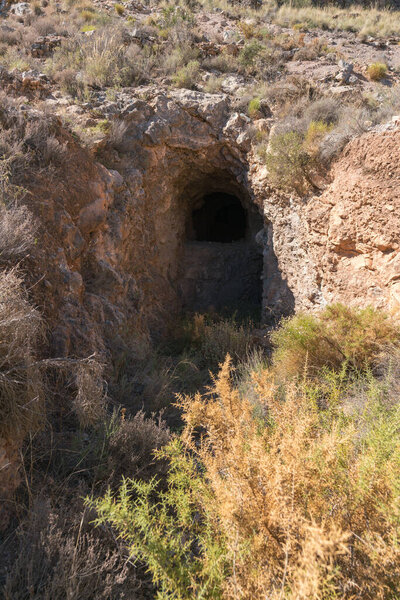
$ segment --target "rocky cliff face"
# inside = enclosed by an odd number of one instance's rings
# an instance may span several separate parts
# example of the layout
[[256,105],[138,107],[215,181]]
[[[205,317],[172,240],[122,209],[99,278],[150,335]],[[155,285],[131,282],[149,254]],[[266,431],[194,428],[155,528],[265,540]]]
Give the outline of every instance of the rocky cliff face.
[[322,296],[325,302],[339,301],[352,305],[370,305],[395,312],[399,310],[399,233],[398,204],[400,185],[399,148],[400,132],[393,126],[368,133],[350,143],[333,169],[331,184],[320,197],[311,199],[307,204],[305,213],[308,229],[308,245],[316,270]]
[[[205,267],[211,251],[203,252],[198,244],[191,255],[188,227],[192,212],[207,194],[226,193],[239,199],[248,216],[247,246],[243,248],[242,256],[253,247],[253,256],[262,255],[263,268],[254,277],[261,277],[264,318],[286,314],[293,310],[315,309],[329,302],[340,301],[390,308],[397,308],[397,222],[398,150],[399,132],[395,130],[370,132],[350,143],[332,172],[332,182],[321,195],[302,199],[278,193],[270,187],[266,170],[250,150],[251,127],[247,119],[238,113],[231,114],[227,97],[182,90],[167,94],[155,93],[147,101],[133,96],[116,139],[97,147],[97,154],[113,169],[107,169],[69,139],[71,161],[64,169],[56,186],[49,186],[44,197],[45,178],[36,182],[31,191],[42,201],[38,204],[45,229],[45,241],[41,250],[46,271],[40,285],[54,326],[52,333],[55,353],[61,355],[105,349],[109,340],[133,321],[139,329],[150,323],[154,326],[174,315],[185,303],[185,288],[192,297],[197,294],[193,279],[198,279],[198,295],[218,284],[218,268],[212,273]],[[239,271],[247,268],[238,261]]]
[[112,164],[113,169],[106,169],[69,139],[69,163],[58,176],[57,185],[50,184],[43,178],[32,187],[33,195],[42,199],[47,184],[46,197],[38,205],[45,232],[41,250],[45,273],[39,288],[52,304],[45,303],[53,326],[52,333],[54,352],[60,356],[105,349],[110,338],[126,328],[126,323],[134,321],[138,329],[167,320],[184,306],[195,309],[185,297],[185,288],[190,297],[196,294],[196,280],[205,289],[198,290],[200,296],[213,286],[226,285],[226,273],[211,273],[202,262],[210,253],[210,244],[204,255],[188,232],[192,212],[201,204],[203,197],[213,193],[228,194],[238,199],[246,212],[247,226],[243,249],[231,271],[240,271],[246,279],[246,267],[243,257],[248,255],[248,271],[254,273],[252,285],[261,287],[265,317],[285,315],[295,308],[311,307],[318,295],[310,257],[306,256],[306,233],[301,207],[290,199],[279,196],[268,187],[267,174],[258,166],[250,152],[250,124],[244,115],[230,112],[227,97],[183,90],[168,94],[155,94],[148,102],[132,97],[129,111],[121,122],[119,137],[110,144],[100,144],[96,150],[106,164]]

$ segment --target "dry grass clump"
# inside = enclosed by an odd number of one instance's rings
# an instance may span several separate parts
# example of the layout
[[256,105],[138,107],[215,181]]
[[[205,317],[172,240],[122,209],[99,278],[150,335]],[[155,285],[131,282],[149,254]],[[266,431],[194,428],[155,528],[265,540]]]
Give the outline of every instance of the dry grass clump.
[[224,80],[224,76],[219,76],[213,75],[211,74],[209,78],[207,80],[203,88],[203,91],[207,93],[214,94],[220,93],[222,89]]
[[348,31],[358,33],[362,36],[388,37],[400,34],[399,20],[393,17],[393,12],[389,10],[377,10],[376,8],[359,6],[354,10],[344,9],[339,9],[332,4],[322,7],[310,6],[300,6],[286,2],[281,5],[279,9],[273,17],[274,22],[283,26],[293,26],[300,25],[304,28],[319,28],[327,30],[337,30]]
[[367,69],[367,74],[369,78],[373,81],[379,81],[385,78],[387,74],[388,70],[387,64],[383,63],[376,62],[369,65]]
[[72,73],[80,73],[80,86],[108,87],[138,83],[145,80],[147,76],[146,69],[146,51],[142,52],[139,47],[133,44],[127,44],[124,29],[115,27],[111,28],[104,27],[89,37],[76,36],[69,39],[56,50],[53,57],[47,61],[47,70],[52,75],[56,75],[60,80],[60,72],[69,70],[68,84],[70,91],[74,94],[78,93],[79,85],[75,82],[75,91],[72,83],[73,77]]
[[282,325],[271,334],[271,340],[275,348],[273,360],[276,369],[282,376],[289,377],[303,374],[306,368],[310,374],[318,373],[322,366],[339,369],[343,363],[356,370],[374,367],[384,347],[400,343],[400,330],[384,312],[377,311],[370,307],[363,309],[353,309],[340,304],[329,305],[320,315],[300,313],[283,321]]
[[0,425],[0,435],[6,438],[22,438],[26,432],[37,426],[43,418],[43,393],[41,376],[38,365],[35,361],[35,350],[43,332],[43,325],[39,312],[29,303],[22,279],[15,270],[0,272],[0,412],[1,416]]
[[39,498],[35,503],[28,520],[21,525],[18,532],[19,544],[18,555],[8,573],[3,591],[5,600],[62,600],[70,599],[89,600],[95,598],[99,600],[109,600],[113,598],[128,598],[132,600],[143,598],[140,582],[137,577],[136,570],[122,544],[118,542],[106,531],[94,530],[89,524],[90,516],[86,512],[82,514],[82,506],[71,507],[63,503],[58,510],[52,509],[49,502]]
[[66,144],[57,138],[57,121],[51,114],[43,113],[39,114],[21,111],[19,101],[8,97],[3,92],[0,96],[0,159],[2,163],[2,175],[6,174],[14,183],[22,182],[31,174],[33,169],[53,169],[61,167],[67,159],[68,155]]
[[327,97],[322,97],[308,104],[305,108],[304,113],[304,117],[307,122],[322,122],[328,125],[335,125],[339,120],[343,109],[341,104],[335,99]]
[[154,460],[154,451],[167,444],[170,439],[170,433],[166,424],[160,416],[147,418],[142,410],[131,418],[125,418],[120,421],[119,425],[111,435],[108,442],[108,461],[109,483],[115,486],[119,485],[123,477],[139,477],[143,479],[149,479],[160,472],[161,463]]
[[[134,35],[128,24],[117,23],[106,19],[102,21],[92,7],[87,8],[79,15],[90,23],[83,28],[90,28],[92,36],[70,35],[46,62],[46,70],[57,82],[64,91],[80,98],[90,97],[91,88],[118,87],[144,83],[153,77],[169,76],[171,84],[181,87],[193,88],[199,78],[201,64],[197,61],[199,53],[194,44],[194,16],[189,6],[165,4],[157,13],[135,28]],[[114,8],[120,17],[125,9],[123,5],[116,3]]]
[[104,420],[107,395],[105,389],[105,383],[103,377],[103,365],[94,359],[80,361],[77,366],[76,373],[76,384],[77,392],[72,404],[80,425],[83,428],[92,426]]
[[116,12],[119,16],[122,16],[124,14],[125,10],[125,8],[123,4],[117,3],[114,6],[114,8]]
[[198,314],[194,316],[192,324],[190,326],[190,334],[193,345],[198,348],[203,359],[210,368],[217,367],[219,363],[224,361],[226,354],[229,354],[235,362],[246,358],[253,344],[251,332],[251,324],[244,324],[238,323],[233,319],[217,319],[216,321],[210,320],[206,315]]
[[8,205],[0,204],[0,263],[5,263],[14,262],[29,255],[36,242],[36,237],[39,226],[35,217],[27,207],[14,202]]

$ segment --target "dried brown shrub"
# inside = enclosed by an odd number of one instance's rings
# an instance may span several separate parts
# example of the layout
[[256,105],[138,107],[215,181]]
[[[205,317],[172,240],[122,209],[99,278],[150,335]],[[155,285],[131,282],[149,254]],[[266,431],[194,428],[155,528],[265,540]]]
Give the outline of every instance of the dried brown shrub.
[[100,422],[105,416],[106,395],[105,384],[103,377],[103,365],[95,359],[78,361],[76,368],[76,382],[77,392],[73,402],[73,408],[78,419],[80,426],[84,428]]
[[40,422],[42,418],[43,393],[41,376],[38,364],[35,360],[35,350],[43,331],[42,319],[39,313],[29,302],[22,280],[17,271],[13,270],[0,273],[0,428],[0,435],[7,437],[21,437],[29,430]]
[[20,183],[27,179],[32,172],[41,169],[57,168],[63,165],[68,158],[68,154],[65,142],[58,137],[58,127],[57,120],[49,113],[25,112],[21,110],[19,101],[8,97],[3,92],[0,96],[0,160],[7,165],[7,172],[13,183]]
[[57,510],[51,509],[49,501],[37,500],[28,520],[18,528],[19,545],[17,557],[8,574],[3,592],[5,600],[79,600],[106,600],[115,599],[138,600],[143,598],[143,592],[134,567],[125,548],[106,530],[94,530],[90,525],[90,516],[79,506],[70,507],[64,504]]
[[[223,598],[310,600],[318,598],[387,599],[400,591],[400,553],[397,541],[399,533],[397,501],[399,480],[396,464],[399,459],[399,444],[393,437],[399,426],[398,396],[388,402],[386,382],[361,378],[350,381],[348,388],[337,378],[329,377],[315,387],[305,380],[300,384],[289,383],[285,388],[276,388],[273,373],[267,369],[252,375],[263,410],[263,418],[254,413],[254,404],[240,394],[230,381],[230,366],[227,360],[216,382],[213,395],[184,399],[183,403],[186,425],[183,438],[204,468],[210,495],[204,494],[205,511],[211,511],[219,536],[223,531],[230,568],[224,583]],[[353,399],[351,412],[344,402],[353,388],[364,396],[361,407]],[[312,398],[323,389],[325,407],[322,411]],[[199,441],[198,429],[204,432]]]
[[111,436],[109,442],[108,468],[110,473],[109,482],[116,485],[120,483],[122,476],[148,478],[153,476],[160,471],[161,464],[154,460],[154,451],[165,445],[170,440],[170,432],[165,422],[159,417],[146,418],[144,411],[139,411],[134,417],[123,420],[118,428]]
[[14,203],[7,206],[0,204],[0,263],[18,260],[28,255],[34,246],[38,229],[38,223],[35,217],[26,206]]

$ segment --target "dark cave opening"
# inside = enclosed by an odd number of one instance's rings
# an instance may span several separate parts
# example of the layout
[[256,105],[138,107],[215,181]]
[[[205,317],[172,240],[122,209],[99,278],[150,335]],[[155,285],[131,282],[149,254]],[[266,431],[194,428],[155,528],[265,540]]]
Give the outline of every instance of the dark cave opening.
[[220,192],[216,192],[204,196],[202,206],[193,211],[192,216],[193,237],[195,241],[200,241],[228,243],[244,239],[246,235],[247,223],[247,213],[239,199],[235,196],[230,194]]
[[256,242],[256,235],[263,227],[263,219],[257,207],[252,204],[245,191],[228,181],[216,178],[200,182],[193,193],[183,197],[186,208],[186,237],[182,258],[179,291],[183,309],[191,311],[205,311],[214,310],[220,312],[261,312],[263,260],[262,249]]

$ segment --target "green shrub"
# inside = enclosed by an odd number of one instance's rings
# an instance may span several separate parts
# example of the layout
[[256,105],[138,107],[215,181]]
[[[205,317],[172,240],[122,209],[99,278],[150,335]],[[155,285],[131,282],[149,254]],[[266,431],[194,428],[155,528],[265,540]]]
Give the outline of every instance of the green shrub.
[[248,105],[248,115],[252,118],[256,117],[259,113],[260,109],[260,98],[255,98],[251,100],[250,101]]
[[125,9],[124,5],[117,3],[114,6],[114,8],[116,12],[119,16],[122,16],[124,14],[125,10]]
[[328,307],[317,316],[312,314],[300,313],[283,321],[282,326],[272,333],[271,340],[275,348],[273,356],[273,362],[278,373],[285,376],[302,375],[306,369],[314,376],[323,366],[334,369],[340,369],[343,363],[354,369],[363,369],[371,367],[375,364],[382,350],[389,344],[397,344],[400,340],[400,330],[385,314],[370,307],[363,309],[353,309],[340,304],[335,304]]
[[276,187],[290,191],[294,190],[300,195],[306,192],[309,187],[313,185],[311,178],[311,174],[313,166],[313,161],[311,155],[305,151],[303,146],[304,138],[300,133],[293,131],[275,135],[271,138],[265,158],[265,162],[268,169],[269,176],[271,181]]
[[173,81],[175,86],[181,88],[193,89],[198,80],[200,71],[200,66],[198,60],[192,60],[185,66],[178,70],[176,74],[173,77]]
[[260,54],[264,47],[258,40],[252,40],[251,42],[247,43],[239,53],[239,63],[244,67],[252,67],[254,64],[256,59]]
[[377,62],[370,65],[369,65],[367,69],[367,73],[369,77],[372,81],[379,81],[384,78],[386,77],[388,69],[386,64]]
[[[163,450],[158,453],[158,457],[169,461],[169,470],[165,487],[156,478],[148,482],[125,479],[116,498],[110,492],[101,500],[90,504],[96,508],[98,515],[97,524],[103,523],[106,519],[121,533],[128,544],[131,552],[147,565],[155,584],[159,590],[157,597],[184,600],[199,598],[214,600],[221,598],[221,582],[224,576],[224,554],[223,543],[213,527],[213,522],[202,508],[201,499],[206,490],[204,480],[196,462],[186,451],[181,442],[176,439]],[[130,524],[128,533],[126,527],[128,519]]]

